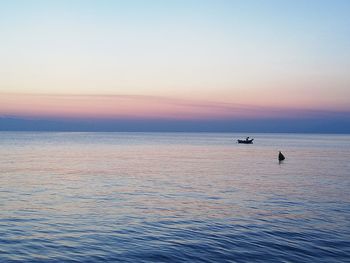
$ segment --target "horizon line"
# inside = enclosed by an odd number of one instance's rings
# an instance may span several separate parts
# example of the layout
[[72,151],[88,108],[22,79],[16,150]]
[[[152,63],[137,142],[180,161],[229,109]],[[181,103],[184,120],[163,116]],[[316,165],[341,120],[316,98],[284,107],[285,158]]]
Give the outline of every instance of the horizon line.
[[339,134],[346,134],[350,133],[350,116],[346,118],[334,118],[330,117],[326,118],[293,118],[289,119],[283,118],[241,119],[219,120],[194,120],[138,119],[77,119],[57,119],[52,118],[42,119],[25,119],[10,117],[0,117],[0,131],[54,131],[99,132],[225,132],[266,133],[298,133]]

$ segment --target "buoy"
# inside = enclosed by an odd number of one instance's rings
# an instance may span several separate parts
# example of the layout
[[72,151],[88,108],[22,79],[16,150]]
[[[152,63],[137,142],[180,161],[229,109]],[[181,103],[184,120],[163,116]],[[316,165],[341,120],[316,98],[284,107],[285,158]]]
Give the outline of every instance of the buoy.
[[285,156],[280,152],[282,151],[279,151],[278,160],[281,161],[285,160]]

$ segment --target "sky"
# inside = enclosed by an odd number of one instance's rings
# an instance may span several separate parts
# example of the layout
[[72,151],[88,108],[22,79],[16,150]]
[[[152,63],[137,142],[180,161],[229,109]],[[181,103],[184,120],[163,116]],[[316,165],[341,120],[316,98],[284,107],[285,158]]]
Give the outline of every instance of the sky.
[[[131,121],[134,130],[145,130],[143,123],[152,123],[152,129],[167,130],[191,130],[190,126],[200,127],[204,131],[212,129],[205,128],[220,122],[221,130],[229,131],[250,129],[274,131],[279,124],[288,127],[285,131],[329,131],[331,125],[334,132],[350,132],[350,1],[332,0],[240,0],[142,0],[117,1],[63,0],[58,1],[14,0],[10,1],[0,0],[0,130],[19,130],[37,126],[55,129],[77,130],[92,121],[112,130],[126,129]],[[53,123],[60,122],[59,129]]]

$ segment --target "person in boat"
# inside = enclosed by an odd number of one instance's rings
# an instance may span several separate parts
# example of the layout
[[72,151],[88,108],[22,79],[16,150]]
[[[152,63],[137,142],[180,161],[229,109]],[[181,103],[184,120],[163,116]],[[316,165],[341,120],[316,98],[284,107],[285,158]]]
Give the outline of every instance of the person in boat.
[[249,137],[250,136],[246,137],[246,141],[249,141]]

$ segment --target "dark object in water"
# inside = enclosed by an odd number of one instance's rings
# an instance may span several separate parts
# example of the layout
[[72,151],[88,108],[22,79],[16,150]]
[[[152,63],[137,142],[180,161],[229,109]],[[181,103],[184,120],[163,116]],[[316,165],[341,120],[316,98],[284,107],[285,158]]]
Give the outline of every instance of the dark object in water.
[[285,160],[285,156],[280,152],[282,151],[279,151],[278,160],[281,161]]
[[249,139],[249,137],[248,137],[244,140],[242,140],[238,139],[237,142],[239,143],[248,144],[252,144],[254,139]]

